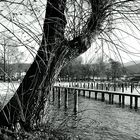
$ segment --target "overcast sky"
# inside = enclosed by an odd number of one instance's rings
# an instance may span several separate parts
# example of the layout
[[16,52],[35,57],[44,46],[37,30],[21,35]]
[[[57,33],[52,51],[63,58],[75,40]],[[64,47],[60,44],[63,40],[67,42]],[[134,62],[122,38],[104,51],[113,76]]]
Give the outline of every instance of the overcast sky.
[[[138,14],[136,17],[134,16],[131,18],[130,19],[132,21],[121,19],[117,20],[113,22],[112,27],[113,28],[112,31],[107,38],[108,41],[107,42],[104,38],[103,42],[102,42],[97,39],[96,42],[93,42],[90,49],[85,53],[82,55],[84,59],[85,62],[94,62],[97,58],[102,56],[102,53],[104,57],[102,58],[112,58],[117,61],[124,63],[131,61],[140,61],[140,21],[140,17]],[[102,48],[101,46],[103,46],[103,50]],[[110,36],[111,40],[109,38]],[[110,42],[114,41],[113,42],[113,43]],[[129,19],[129,17],[127,18]],[[115,17],[114,18],[115,20]]]
[[[44,17],[45,9],[45,4],[43,3],[39,3],[35,2],[33,8],[39,9],[41,11],[36,11],[38,14],[38,19],[41,21],[34,20],[34,16],[35,16],[32,12],[32,14],[28,11],[29,9],[22,6],[18,7],[17,5],[11,6],[6,5],[2,5],[0,6],[0,10],[2,10],[0,17],[0,20],[2,24],[0,26],[0,31],[4,30],[4,26],[5,26],[12,31],[12,33],[16,34],[17,37],[16,40],[21,46],[22,47],[18,46],[20,50],[25,52],[26,56],[24,60],[24,61],[32,63],[31,62],[33,61],[33,57],[37,50],[39,46],[40,42],[42,26]],[[82,55],[84,59],[85,63],[87,61],[93,62],[99,57],[103,54],[104,55],[104,59],[108,58],[112,58],[118,61],[122,61],[124,63],[135,60],[140,60],[140,33],[139,29],[140,25],[138,20],[134,23],[136,27],[130,22],[125,22],[125,20],[118,20],[117,22],[115,21],[111,28],[115,28],[116,29],[112,30],[112,34],[109,35],[112,40],[115,43],[110,43],[104,40],[103,40],[102,44],[98,39],[92,43],[91,47],[87,52]],[[10,19],[10,18],[21,26],[22,26],[24,30],[21,30],[16,26],[8,21]],[[31,34],[26,33],[30,31],[34,32],[32,37]],[[18,39],[19,37],[24,43],[23,45]],[[2,17],[2,15],[3,15],[9,18],[7,19]],[[24,25],[28,25],[28,28],[24,27]],[[31,41],[33,37],[35,41]],[[102,47],[103,45],[103,49],[101,49]]]

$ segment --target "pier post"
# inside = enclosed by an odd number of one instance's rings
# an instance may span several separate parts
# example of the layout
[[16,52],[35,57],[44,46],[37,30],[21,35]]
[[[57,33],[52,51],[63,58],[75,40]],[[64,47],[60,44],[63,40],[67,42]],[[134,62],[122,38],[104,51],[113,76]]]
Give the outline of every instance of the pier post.
[[126,105],[125,104],[125,97],[126,96],[122,95],[122,106]]
[[64,101],[64,106],[66,110],[68,107],[68,90],[69,89],[65,88],[65,92]]
[[131,94],[133,91],[133,87],[134,87],[132,83],[131,84]]
[[83,85],[83,88],[85,88],[85,82]]
[[90,87],[90,83],[88,81],[88,90]]
[[132,108],[133,101],[133,97],[131,95],[130,97],[130,108]]
[[119,105],[121,105],[121,95],[119,95]]
[[96,85],[96,89],[98,89],[98,82]]
[[85,90],[83,90],[83,95],[85,98]]
[[104,88],[103,82],[101,85],[101,90],[105,89]]
[[74,90],[74,111],[73,109],[74,113],[77,113],[78,109],[78,94],[77,90]]
[[105,93],[102,93],[102,99],[101,99],[103,103],[105,100]]
[[91,83],[91,89],[93,89],[93,83]]
[[89,91],[89,98],[91,98],[91,91]]
[[135,96],[135,105],[134,109],[138,109],[138,98],[139,97]]
[[95,91],[95,100],[97,100],[97,91]]
[[111,104],[111,96],[113,95],[109,94],[109,104]]
[[112,97],[111,102],[113,105],[114,101],[114,94],[110,94],[112,95],[111,99]]

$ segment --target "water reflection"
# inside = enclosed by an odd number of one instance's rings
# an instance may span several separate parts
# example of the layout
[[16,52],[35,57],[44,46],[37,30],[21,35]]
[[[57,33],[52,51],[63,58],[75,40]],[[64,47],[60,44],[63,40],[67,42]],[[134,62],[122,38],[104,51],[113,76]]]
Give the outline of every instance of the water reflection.
[[[61,115],[60,116],[61,120],[65,121],[64,123],[67,128],[72,131],[74,135],[82,140],[140,140],[140,116],[139,118],[140,113],[133,110],[131,110],[127,108],[120,108],[115,105],[111,105],[105,102],[97,101],[93,99],[84,98],[80,96],[78,100],[78,103],[79,109],[77,113],[74,113],[73,110],[74,105],[73,102],[74,95],[73,94],[68,94],[69,98],[68,99],[68,109],[64,108],[64,95],[62,91],[61,96],[61,107],[58,109]],[[57,104],[57,100],[54,101],[56,101],[55,105],[58,106]]]
[[131,111],[131,112],[126,108],[124,109],[120,108],[116,108],[116,106],[111,105],[107,104],[97,101],[80,98],[81,101],[83,101],[82,104],[82,108],[86,108],[88,110],[83,112],[83,118],[92,119],[97,121],[95,122],[97,122],[95,126],[93,126],[93,140],[95,137],[95,140],[132,140],[139,140],[140,138],[140,134],[139,136],[140,130],[140,120],[139,116],[140,114],[137,112]]

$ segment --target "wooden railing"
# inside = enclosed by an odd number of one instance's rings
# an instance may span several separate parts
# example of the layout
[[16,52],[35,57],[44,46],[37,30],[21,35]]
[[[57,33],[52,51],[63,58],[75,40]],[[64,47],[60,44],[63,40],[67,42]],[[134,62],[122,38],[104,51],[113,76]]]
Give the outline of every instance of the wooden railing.
[[61,82],[59,83],[58,81],[56,85],[60,85],[62,86],[67,84],[69,87],[76,87],[85,88],[94,89],[105,90],[109,90],[118,91],[118,90],[122,92],[125,92],[125,90],[129,89],[131,94],[132,92],[133,94],[134,89],[140,88],[140,84],[130,83],[113,83],[97,82]]
[[[93,89],[84,88],[76,87],[70,87],[58,86],[54,86],[53,91],[53,102],[55,99],[55,95],[57,90],[58,98],[58,106],[60,106],[60,94],[63,89],[64,93],[64,107],[67,108],[68,108],[68,94],[71,93],[75,93],[73,94],[74,96],[74,110],[76,113],[78,106],[78,96],[82,95],[82,96],[86,97],[91,98],[91,94],[93,99],[94,98],[96,100],[98,99],[98,95],[100,92],[101,96],[100,99],[102,102],[107,101],[110,103],[108,104],[113,104],[114,102],[114,96],[118,96],[119,98],[118,97],[118,102],[117,102],[120,106],[124,107],[125,103],[125,97],[130,97],[130,108],[133,108],[137,110],[138,108],[138,98],[140,98],[140,95],[134,94],[127,94],[122,92],[112,91],[103,90]],[[107,95],[109,96],[106,96]]]

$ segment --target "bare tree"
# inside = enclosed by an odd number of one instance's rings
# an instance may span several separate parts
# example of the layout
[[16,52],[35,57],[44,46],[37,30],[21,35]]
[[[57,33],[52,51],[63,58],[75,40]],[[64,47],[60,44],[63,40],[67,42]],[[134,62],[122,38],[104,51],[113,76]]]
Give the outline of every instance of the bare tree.
[[[112,22],[117,20],[120,21],[123,19],[137,27],[137,25],[131,22],[139,18],[138,8],[139,6],[139,1],[133,0],[67,0],[48,0],[46,5],[41,1],[43,6],[45,7],[45,15],[44,22],[42,27],[37,14],[39,5],[37,5],[29,0],[20,2],[15,0],[16,1],[6,1],[3,3],[7,3],[10,5],[21,5],[21,13],[14,13],[14,9],[12,11],[14,14],[14,20],[12,16],[7,17],[5,13],[1,13],[1,16],[8,21],[13,24],[19,29],[19,28],[31,38],[23,42],[20,36],[5,26],[4,24],[0,23],[0,25],[13,35],[17,41],[22,46],[26,46],[30,52],[29,41],[33,40],[40,46],[34,59],[34,61],[29,69],[26,74],[16,93],[5,107],[1,110],[0,115],[0,125],[9,126],[16,123],[18,119],[25,130],[29,130],[35,122],[39,122],[41,113],[43,112],[44,106],[52,89],[52,87],[60,71],[64,65],[77,56],[81,54],[87,50],[90,46],[92,42],[96,42],[97,37],[102,40],[104,40],[108,43],[113,44],[116,48],[117,52],[120,44],[117,45],[110,36],[112,28]],[[23,12],[23,8],[24,6],[28,15],[28,10],[36,18],[37,24],[39,24],[41,28],[41,34],[39,34],[37,30],[33,32],[29,26],[32,22],[29,24],[25,23],[21,23],[17,18],[22,16]],[[34,48],[31,50],[34,51]]]
[[3,69],[1,66],[1,71],[3,71],[3,79],[4,83],[6,80],[6,76],[9,80],[11,76],[11,70],[12,70],[10,66],[10,64],[20,62],[22,60],[23,54],[23,53],[19,51],[18,47],[15,43],[11,41],[11,37],[8,37],[8,35],[6,36],[7,35],[3,35],[0,40],[0,58],[2,65],[3,63]]

